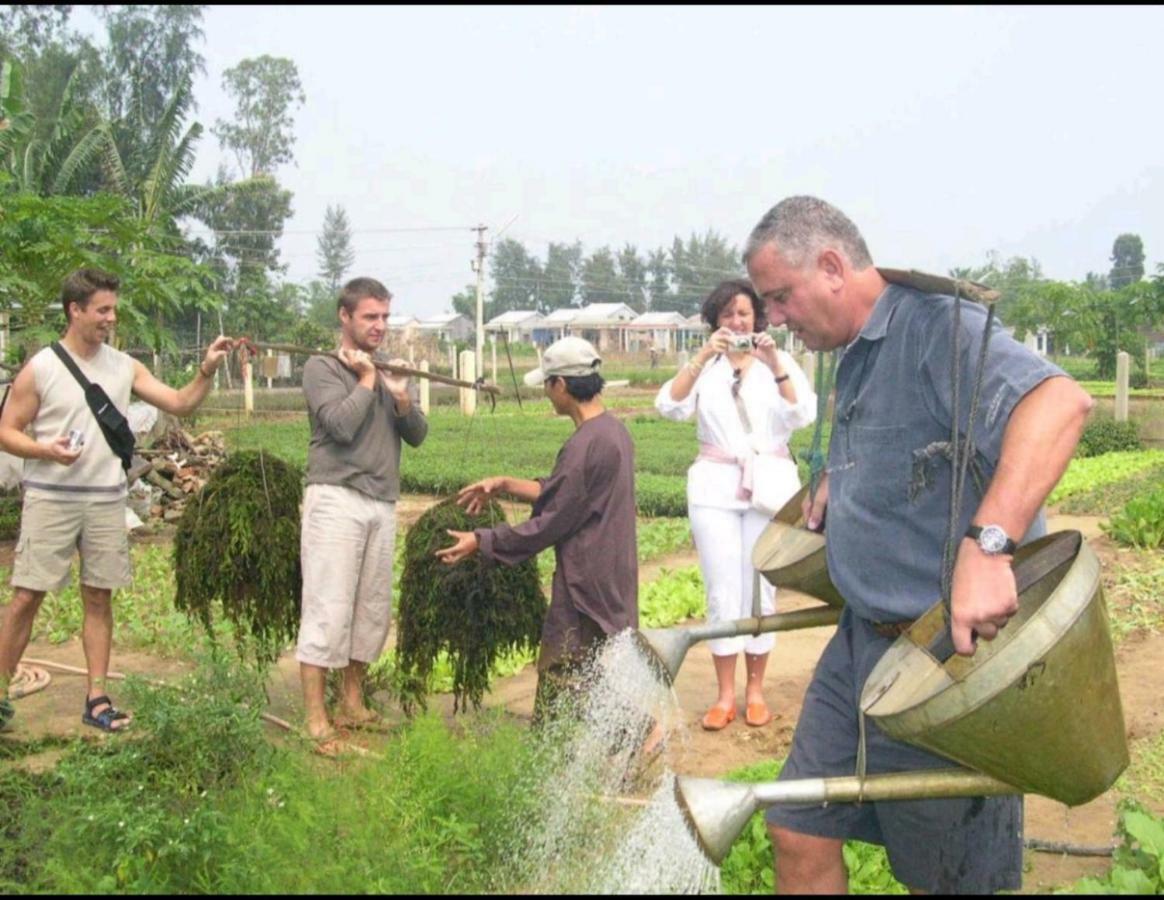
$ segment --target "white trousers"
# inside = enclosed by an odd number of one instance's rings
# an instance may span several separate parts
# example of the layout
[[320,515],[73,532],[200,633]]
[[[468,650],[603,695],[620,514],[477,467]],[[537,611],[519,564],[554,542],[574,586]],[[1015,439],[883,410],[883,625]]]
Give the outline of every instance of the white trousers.
[[[751,508],[739,510],[694,505],[689,507],[690,525],[707,593],[708,621],[713,622],[747,618],[753,615],[753,576],[755,571],[751,563],[753,548],[771,518]],[[768,633],[757,636],[748,635],[710,640],[706,643],[714,656],[731,656],[741,651],[755,655],[769,653],[774,646],[775,634]],[[761,614],[771,614],[776,611],[774,586],[760,575]]]
[[305,491],[301,531],[302,601],[296,660],[323,668],[345,668],[352,660],[369,664],[379,659],[390,628],[396,516],[394,502],[376,500],[356,490],[339,485],[309,484]]

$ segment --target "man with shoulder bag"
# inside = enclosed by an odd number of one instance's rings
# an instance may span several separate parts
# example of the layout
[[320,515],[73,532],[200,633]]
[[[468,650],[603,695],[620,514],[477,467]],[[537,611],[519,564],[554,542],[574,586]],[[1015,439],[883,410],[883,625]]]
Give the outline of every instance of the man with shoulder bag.
[[0,448],[24,459],[22,519],[12,573],[13,598],[0,625],[0,731],[10,725],[15,713],[7,689],[31,636],[34,619],[46,593],[67,585],[74,551],[80,552],[80,591],[84,607],[82,642],[87,662],[88,682],[82,722],[109,733],[123,730],[131,722],[128,713],[117,710],[104,690],[112,643],[112,590],[131,583],[125,509],[134,438],[125,417],[131,393],[172,415],[187,416],[202,402],[212,386],[214,372],[234,346],[231,339],[220,335],[209,347],[193,381],[178,390],[160,382],[143,364],[107,344],[117,318],[119,278],[94,268],[81,268],[66,277],[60,297],[68,325],[61,340],[35,354],[15,378],[0,417]]

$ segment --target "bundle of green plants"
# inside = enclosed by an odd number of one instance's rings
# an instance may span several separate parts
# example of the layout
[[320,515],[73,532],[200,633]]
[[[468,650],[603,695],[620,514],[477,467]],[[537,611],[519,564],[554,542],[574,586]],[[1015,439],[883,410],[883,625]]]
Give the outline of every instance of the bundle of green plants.
[[1110,418],[1092,418],[1086,425],[1075,451],[1075,456],[1083,458],[1096,456],[1110,452],[1142,450],[1143,446],[1137,424],[1133,421],[1118,422]]
[[1099,524],[1101,528],[1115,540],[1122,544],[1148,550],[1156,549],[1164,544],[1164,487],[1146,494],[1132,498],[1119,513],[1112,516],[1108,522]]
[[490,565],[477,554],[450,567],[437,559],[434,552],[453,543],[447,530],[468,531],[505,521],[501,506],[493,500],[479,515],[470,515],[450,498],[429,508],[410,528],[406,536],[404,568],[399,590],[395,688],[405,712],[411,714],[418,704],[423,709],[434,665],[440,651],[445,651],[453,669],[454,711],[480,706],[494,661],[507,651],[537,646],[547,606],[533,558],[515,566]]
[[300,561],[300,509],[303,475],[302,470],[260,450],[234,452],[216,469],[198,494],[187,503],[174,537],[175,606],[202,624],[213,640],[215,601],[221,602],[222,614],[232,623],[239,651],[253,654],[260,661],[272,662],[297,631],[302,580]]

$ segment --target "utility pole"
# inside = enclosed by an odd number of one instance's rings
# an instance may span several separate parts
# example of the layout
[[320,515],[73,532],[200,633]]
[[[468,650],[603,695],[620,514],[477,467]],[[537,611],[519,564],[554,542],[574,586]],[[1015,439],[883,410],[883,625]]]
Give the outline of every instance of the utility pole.
[[476,288],[476,338],[475,349],[476,371],[479,375],[484,371],[483,362],[484,329],[483,312],[483,286],[486,245],[484,238],[485,225],[479,225],[474,228],[478,235],[478,239],[476,243],[477,255],[472,264],[472,268],[477,277]]

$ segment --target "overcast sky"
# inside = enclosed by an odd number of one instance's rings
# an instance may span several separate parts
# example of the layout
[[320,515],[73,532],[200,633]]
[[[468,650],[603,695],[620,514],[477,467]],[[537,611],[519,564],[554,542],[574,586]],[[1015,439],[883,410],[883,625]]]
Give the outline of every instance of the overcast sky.
[[[478,221],[514,237],[544,261],[547,242],[581,240],[585,251],[632,242],[641,253],[710,227],[740,248],[752,226],[773,203],[790,194],[813,193],[839,206],[861,227],[876,263],[938,272],[984,262],[988,252],[1036,257],[1048,277],[1069,281],[1109,269],[1112,242],[1123,231],[1142,236],[1150,273],[1164,257],[1164,118],[1159,114],[1164,9],[1148,7],[889,7],[877,8],[629,7],[209,7],[204,19],[207,74],[196,82],[197,115],[206,127],[194,178],[209,179],[225,155],[209,131],[216,118],[231,118],[234,106],[221,88],[222,72],[245,58],[268,54],[294,60],[308,100],[297,114],[296,161],[276,173],[295,198],[281,249],[292,281],[316,276],[316,241],[328,203],[344,206],[354,231],[355,274],[380,277],[396,295],[393,312],[427,316],[450,308],[449,298],[474,278],[469,266]],[[94,18],[79,7],[74,22],[83,27]]]

